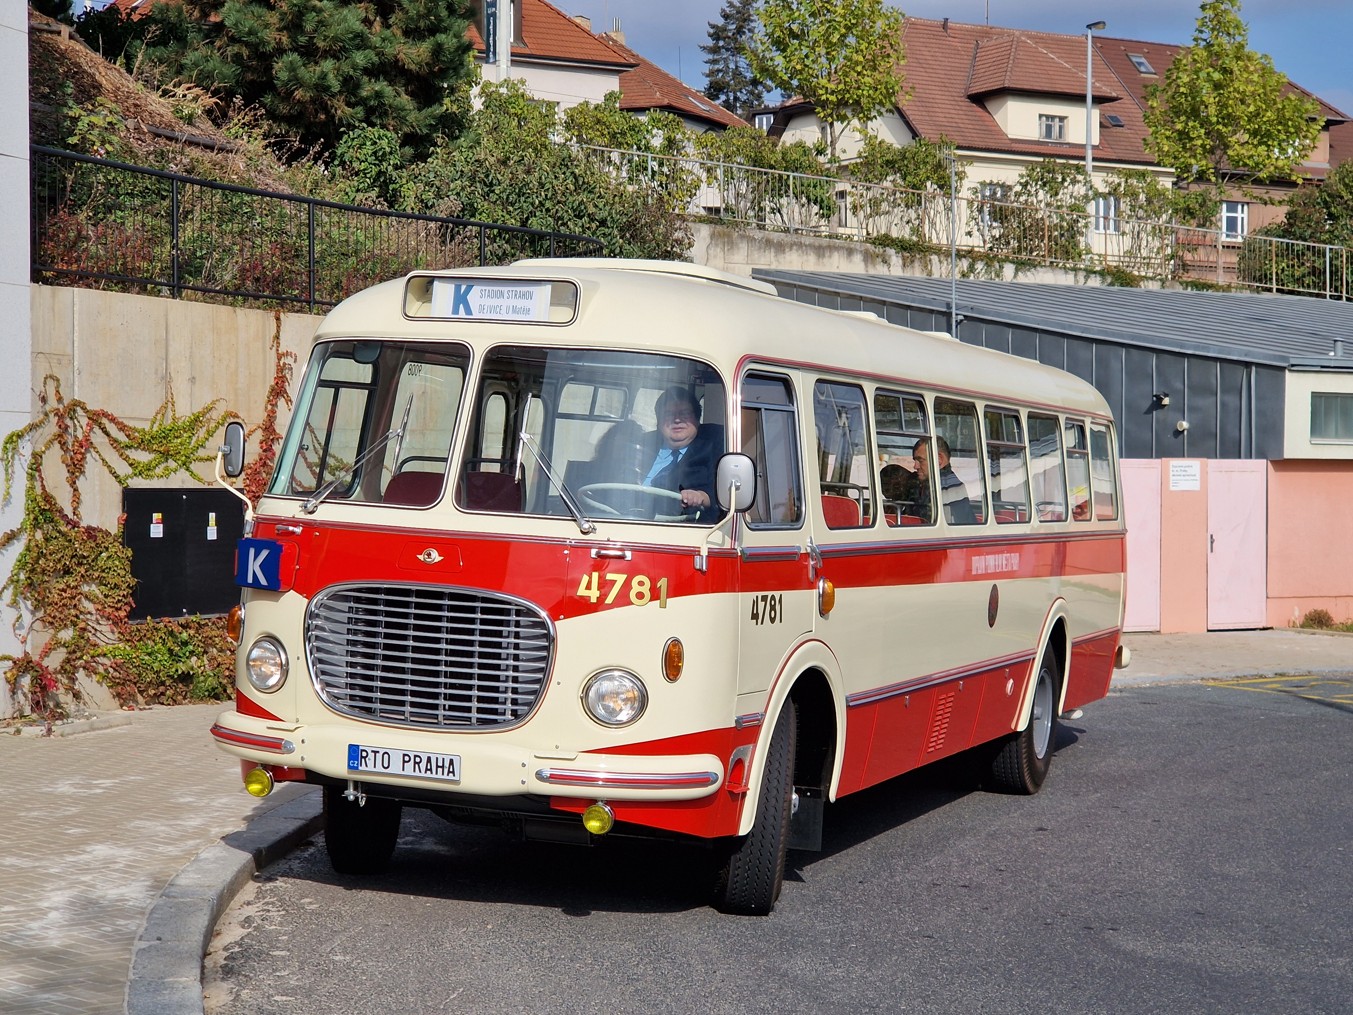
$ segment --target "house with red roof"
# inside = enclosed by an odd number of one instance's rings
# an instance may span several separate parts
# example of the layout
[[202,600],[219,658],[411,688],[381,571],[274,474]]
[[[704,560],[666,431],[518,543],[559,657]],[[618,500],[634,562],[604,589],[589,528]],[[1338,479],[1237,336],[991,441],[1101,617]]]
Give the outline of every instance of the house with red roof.
[[[871,132],[900,146],[916,138],[951,141],[967,168],[967,180],[985,196],[999,198],[1028,166],[1046,158],[1084,163],[1087,137],[1087,44],[1085,36],[1038,32],[909,17],[904,21],[905,89],[895,108],[869,125]],[[1181,46],[1095,36],[1090,54],[1089,129],[1095,184],[1102,189],[1110,172],[1128,169],[1147,169],[1165,183],[1174,183],[1173,171],[1156,163],[1143,144],[1149,133],[1143,117],[1148,86],[1159,82]],[[1349,118],[1327,103],[1319,102],[1323,125],[1319,141],[1300,169],[1300,179],[1255,186],[1252,195],[1236,190],[1225,203],[1221,222],[1225,238],[1238,244],[1247,232],[1283,217],[1286,195],[1305,182],[1321,180],[1330,168],[1330,130]],[[797,99],[775,109],[771,130],[788,140],[817,141],[827,130],[806,102]],[[838,147],[847,160],[859,151],[859,134],[852,134]],[[1116,222],[1116,209],[1105,207],[1101,222]]]
[[[521,80],[535,98],[566,108],[584,101],[600,103],[609,92],[619,91],[621,108],[638,115],[659,108],[678,116],[694,131],[721,130],[745,122],[629,48],[619,27],[603,33],[593,33],[588,17],[571,17],[545,0],[517,0],[512,5],[514,17],[506,75]],[[468,32],[486,80],[499,80],[503,73],[502,64],[488,61],[482,4]]]

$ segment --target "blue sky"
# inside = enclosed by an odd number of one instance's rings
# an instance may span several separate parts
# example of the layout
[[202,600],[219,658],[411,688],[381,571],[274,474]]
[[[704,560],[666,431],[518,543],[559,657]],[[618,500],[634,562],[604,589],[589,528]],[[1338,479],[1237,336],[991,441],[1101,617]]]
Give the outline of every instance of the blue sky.
[[[1240,11],[1249,28],[1249,48],[1270,55],[1277,69],[1330,104],[1353,117],[1353,62],[1346,47],[1353,43],[1353,3],[1348,0],[1245,0]],[[1108,36],[1185,45],[1190,44],[1200,7],[1190,0],[992,0],[909,0],[892,4],[910,15],[1008,27],[1081,34],[1087,21],[1106,20]],[[618,17],[630,47],[689,84],[704,87],[704,60],[698,46],[708,42],[708,22],[717,20],[724,0],[550,0],[567,14],[591,16],[594,31],[605,30]]]

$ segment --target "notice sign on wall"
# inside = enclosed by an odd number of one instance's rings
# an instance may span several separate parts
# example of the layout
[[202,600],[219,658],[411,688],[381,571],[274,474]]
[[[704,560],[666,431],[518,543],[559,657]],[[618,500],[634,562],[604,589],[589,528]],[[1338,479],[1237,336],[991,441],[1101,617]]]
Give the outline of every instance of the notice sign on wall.
[[1199,491],[1201,487],[1201,462],[1196,460],[1181,460],[1169,462],[1169,491]]

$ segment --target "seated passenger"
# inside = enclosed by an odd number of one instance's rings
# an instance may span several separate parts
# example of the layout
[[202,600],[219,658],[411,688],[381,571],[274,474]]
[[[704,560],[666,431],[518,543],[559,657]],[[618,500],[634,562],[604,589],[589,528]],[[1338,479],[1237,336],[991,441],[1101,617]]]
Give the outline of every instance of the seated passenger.
[[715,465],[723,450],[713,436],[700,427],[700,406],[688,388],[673,386],[664,391],[656,403],[657,430],[646,436],[645,443],[649,464],[641,481],[642,485],[679,492],[683,514],[689,521],[712,522],[723,516],[717,505],[714,490]]
[[[939,465],[940,498],[944,507],[946,520],[951,524],[977,524],[978,520],[970,502],[966,488],[950,466],[950,449],[945,437],[937,436],[933,440]],[[913,449],[918,485],[916,504],[917,513],[928,520],[933,518],[931,500],[933,488],[930,478],[930,437],[918,439]]]
[[883,467],[880,474],[880,486],[886,509],[904,509],[912,505],[916,498],[919,483],[916,474],[902,466],[894,464],[890,464]]

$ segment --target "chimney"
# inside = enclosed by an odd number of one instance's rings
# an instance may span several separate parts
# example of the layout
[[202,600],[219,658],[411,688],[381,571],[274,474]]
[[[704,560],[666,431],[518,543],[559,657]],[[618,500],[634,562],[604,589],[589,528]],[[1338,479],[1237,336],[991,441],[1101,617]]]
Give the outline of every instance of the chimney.
[[1344,343],[1342,338],[1335,338],[1333,341],[1333,356],[1337,358],[1344,358]]
[[579,14],[581,15],[574,15],[573,20],[591,34],[591,20],[589,16]]
[[942,21],[942,29],[946,35],[948,33],[949,21],[950,21],[949,17],[945,17]]
[[606,34],[618,43],[623,46],[627,45],[624,33],[621,28],[621,22],[618,17],[613,19],[612,27],[610,31]]

